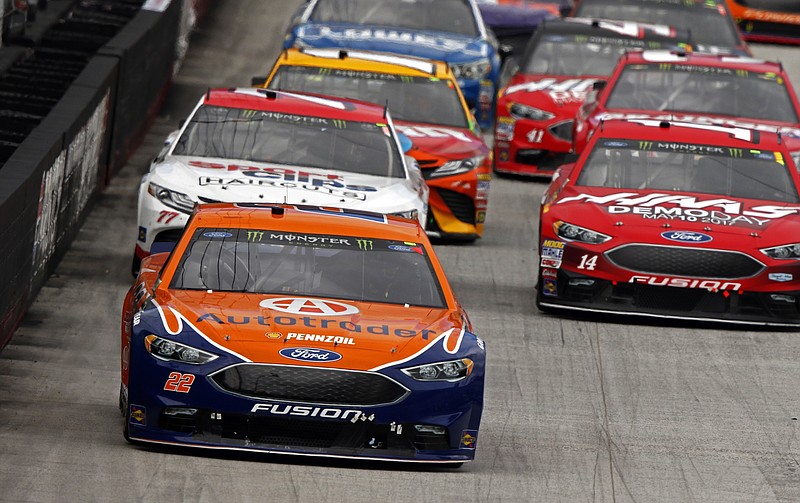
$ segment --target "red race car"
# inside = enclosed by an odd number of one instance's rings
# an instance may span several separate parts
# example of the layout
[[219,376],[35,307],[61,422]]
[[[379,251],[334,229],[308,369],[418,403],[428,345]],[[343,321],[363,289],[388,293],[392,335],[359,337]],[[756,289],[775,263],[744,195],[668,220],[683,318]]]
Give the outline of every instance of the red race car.
[[766,131],[781,131],[796,164],[800,159],[800,105],[785,70],[779,63],[766,62],[744,57],[646,51],[630,53],[621,59],[604,89],[590,95],[579,110],[573,135],[575,152],[580,153],[591,135],[603,120],[626,118],[651,118],[743,127]]
[[800,327],[800,176],[780,135],[743,128],[645,119],[603,122],[576,163],[560,167],[541,202],[540,259],[537,305],[543,310],[573,310],[654,317]]
[[558,166],[575,158],[571,156],[573,121],[578,108],[595,83],[609,76],[620,55],[629,50],[640,50],[647,47],[688,49],[689,35],[665,26],[643,25],[627,22],[601,21],[575,18],[549,21],[543,24],[529,44],[522,58],[516,63],[508,63],[518,67],[498,98],[494,139],[494,168],[495,172],[525,175],[551,175]]
[[723,0],[580,0],[571,14],[576,17],[591,17],[670,25],[687,30],[692,34],[697,50],[705,52],[746,55],[750,55],[750,51],[738,29],[735,21]]

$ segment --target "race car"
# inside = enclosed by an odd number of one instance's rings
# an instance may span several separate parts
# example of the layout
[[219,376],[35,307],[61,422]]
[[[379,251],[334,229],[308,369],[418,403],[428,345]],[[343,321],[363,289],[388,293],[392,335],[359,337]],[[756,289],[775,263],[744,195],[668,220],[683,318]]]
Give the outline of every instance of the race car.
[[493,123],[494,106],[500,67],[500,58],[497,51],[497,42],[486,28],[474,0],[310,0],[295,19],[284,41],[284,47],[319,48],[340,48],[378,51],[442,61],[450,65],[468,104],[482,127],[489,129]]
[[727,0],[727,5],[738,25],[745,39],[750,41],[795,44],[800,43],[800,3],[796,0]]
[[573,139],[575,152],[581,153],[588,139],[604,120],[627,118],[647,118],[685,121],[706,124],[719,124],[774,132],[779,130],[796,163],[800,162],[800,105],[787,73],[781,64],[741,57],[661,51],[630,52],[620,60],[604,89],[590,95],[581,107],[576,118]]
[[[531,36],[545,20],[560,16],[559,3],[555,3],[522,0],[514,1],[477,0],[481,16],[485,24],[497,38],[501,60],[503,61],[513,54],[521,55]],[[568,12],[571,8],[563,4],[564,10]]]
[[[530,10],[544,10],[550,14],[557,17],[569,15],[573,7],[573,0],[477,0],[481,13],[485,13],[484,7],[494,5],[506,7],[511,7],[522,8]],[[484,14],[484,19],[486,22],[486,17]]]
[[120,404],[124,417],[124,435],[130,442],[216,449],[458,465],[474,458],[478,441],[484,394],[485,343],[473,333],[467,314],[455,298],[423,229],[415,221],[374,213],[314,206],[241,203],[198,205],[172,253],[153,254],[143,261],[141,272],[125,298],[121,328],[121,377]]
[[464,101],[452,72],[445,63],[375,52],[335,49],[289,49],[277,58],[265,85],[271,89],[288,89],[319,94],[348,97],[387,105],[395,121],[395,128],[412,141],[413,145],[407,153],[417,161],[430,190],[428,219],[426,225],[429,235],[451,239],[474,240],[482,235],[487,207],[491,173],[491,155]]
[[632,21],[646,23],[663,24],[686,30],[691,34],[697,51],[727,54],[749,55],[751,54],[723,0],[580,0],[572,12],[573,17],[589,17]]
[[142,258],[165,247],[171,247],[180,235],[196,203],[215,202],[280,202],[352,208],[394,214],[419,220],[423,225],[427,219],[428,188],[415,161],[404,155],[389,112],[383,107],[359,101],[250,88],[211,90],[204,95],[181,129],[172,134],[140,183],[138,203],[138,234],[132,268],[135,275]]
[[561,164],[575,159],[571,152],[573,123],[578,108],[596,83],[603,81],[612,71],[620,55],[627,51],[650,47],[691,49],[689,34],[664,26],[575,18],[546,21],[531,41],[522,57],[516,63],[510,62],[506,64],[519,67],[499,94],[494,135],[494,171],[522,175],[550,175]]
[[537,304],[543,311],[573,311],[761,325],[800,327],[800,176],[780,134],[743,128],[649,119],[608,120],[598,129],[576,163],[560,167],[543,197],[540,215],[540,237]]

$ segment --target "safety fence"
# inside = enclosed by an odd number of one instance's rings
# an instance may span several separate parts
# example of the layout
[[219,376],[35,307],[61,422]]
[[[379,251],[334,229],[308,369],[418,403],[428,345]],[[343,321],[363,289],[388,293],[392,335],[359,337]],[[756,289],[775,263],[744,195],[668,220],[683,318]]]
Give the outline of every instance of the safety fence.
[[94,199],[135,150],[157,112],[188,41],[188,32],[208,7],[210,0],[79,0],[67,18],[47,31],[35,48],[0,77],[0,258],[0,349],[7,344],[31,302],[75,237]]

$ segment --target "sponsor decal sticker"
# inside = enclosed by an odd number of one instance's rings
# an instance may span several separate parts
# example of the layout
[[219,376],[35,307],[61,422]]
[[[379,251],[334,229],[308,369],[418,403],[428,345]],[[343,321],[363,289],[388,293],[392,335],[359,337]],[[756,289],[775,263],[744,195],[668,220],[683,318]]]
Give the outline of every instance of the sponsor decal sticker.
[[547,296],[556,297],[557,295],[557,280],[546,276],[543,280],[543,286],[542,293]]
[[720,281],[716,280],[707,280],[673,277],[665,277],[642,275],[635,275],[630,278],[629,283],[636,283],[645,284],[653,286],[667,286],[679,288],[706,289],[712,292],[725,291],[739,291],[742,287],[741,283]]
[[298,361],[307,362],[334,362],[341,359],[342,355],[336,352],[332,351],[314,348],[284,348],[279,351],[279,354],[285,358]]
[[713,237],[702,233],[689,231],[670,231],[661,233],[661,237],[667,240],[672,241],[686,243],[706,243],[712,241]]
[[140,226],[139,228],[138,235],[138,241],[145,242],[147,233],[147,228],[145,227]]
[[793,275],[788,273],[769,273],[768,278],[773,281],[780,282],[787,282],[793,280]]
[[339,302],[328,300],[288,297],[274,298],[261,301],[259,305],[264,308],[291,314],[299,314],[315,316],[344,316],[358,313],[359,309],[355,306]]
[[270,339],[280,339],[283,337],[281,333],[279,332],[269,332],[265,334],[266,337]]
[[551,269],[542,269],[542,275],[543,277],[556,278],[558,273],[557,274],[557,270]]
[[390,250],[402,252],[415,252],[413,253],[423,254],[421,247],[414,246],[398,245],[389,245],[388,247]]
[[566,244],[567,243],[555,240],[547,239],[542,242],[542,246],[545,247],[553,248],[558,249],[564,249]]
[[146,426],[146,407],[132,404],[130,406],[130,423],[139,425]]
[[354,339],[350,337],[339,336],[307,333],[289,332],[286,337],[286,340],[292,340],[325,343],[330,343],[336,345],[355,345]]
[[478,432],[477,430],[463,430],[460,444],[461,448],[470,449],[474,450],[476,448]]
[[559,259],[555,259],[546,257],[542,257],[540,263],[541,267],[557,269],[561,268],[562,261]]
[[564,250],[561,248],[542,247],[541,257],[546,258],[544,257],[555,259],[563,259]]

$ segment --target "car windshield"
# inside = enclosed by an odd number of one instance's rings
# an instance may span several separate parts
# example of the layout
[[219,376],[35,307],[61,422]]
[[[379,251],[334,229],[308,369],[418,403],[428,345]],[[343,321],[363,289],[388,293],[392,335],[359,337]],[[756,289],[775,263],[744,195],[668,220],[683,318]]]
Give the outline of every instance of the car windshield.
[[427,77],[415,77],[372,72],[296,66],[282,66],[271,82],[270,89],[289,89],[312,93],[338,96],[388,105],[394,119],[412,122],[428,123],[463,128],[469,128],[467,113],[462,104],[455,84],[450,81]]
[[172,155],[220,158],[302,166],[380,176],[401,178],[405,176],[402,160],[394,138],[387,125],[298,115],[284,113],[212,106],[201,106],[196,112],[175,145]]
[[325,297],[366,302],[374,302],[442,308],[447,307],[440,285],[424,247],[416,243],[320,234],[304,234],[267,230],[232,228],[202,228],[195,231],[171,281],[171,289],[202,290]]
[[800,3],[796,0],[733,0],[733,3],[754,9],[760,9],[781,12],[800,13]]
[[543,36],[535,46],[526,53],[523,73],[530,73],[560,75],[586,75],[607,76],[611,74],[621,55],[626,51],[656,47],[665,48],[674,48],[669,44],[665,45],[658,41],[647,41],[634,39],[578,35],[547,34]]
[[653,2],[626,2],[622,0],[609,0],[595,1],[583,0],[577,7],[576,17],[600,18],[656,24],[669,25],[689,31],[694,41],[700,45],[733,48],[739,46],[739,38],[735,27],[725,15],[721,15],[716,7],[710,8],[705,6],[691,7],[680,5],[666,5]]
[[479,33],[473,11],[467,0],[319,0],[310,17],[311,22],[324,23],[341,23],[411,29],[416,30],[454,33],[470,37],[477,37]]
[[732,148],[697,144],[670,143],[654,141],[636,141],[620,139],[602,139],[597,142],[575,183],[580,186],[701,193],[748,199],[755,199],[786,203],[800,203],[797,190],[786,165],[786,156],[780,152]]
[[626,66],[610,93],[606,106],[610,109],[629,109],[703,113],[791,123],[798,123],[798,115],[787,88],[787,83],[781,76],[771,72],[765,73],[754,72],[742,69],[663,63],[659,64],[633,64]]

